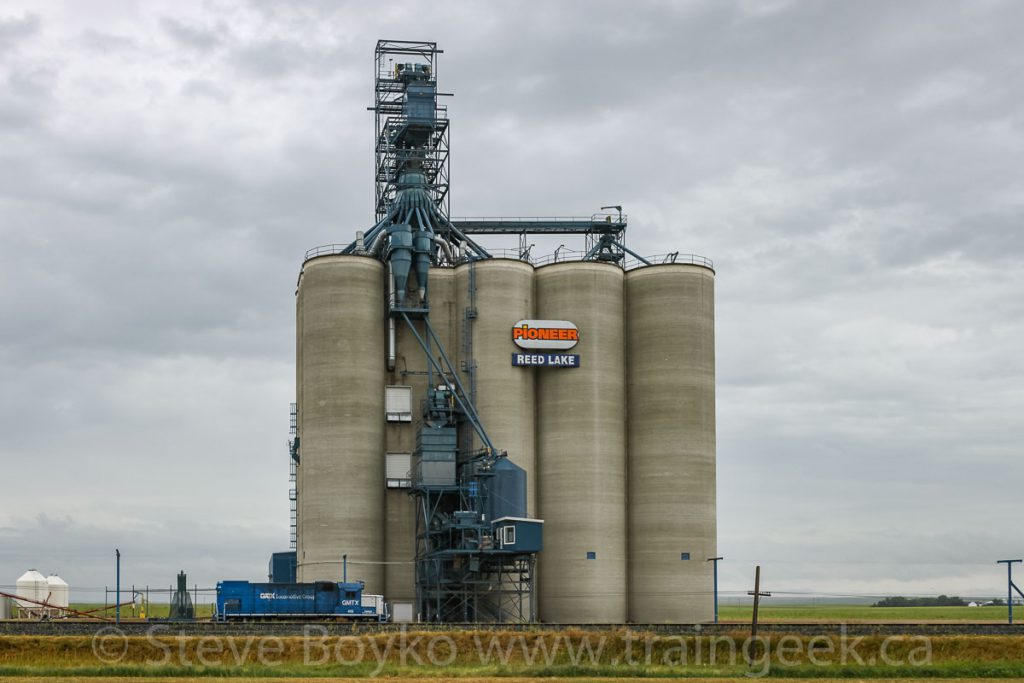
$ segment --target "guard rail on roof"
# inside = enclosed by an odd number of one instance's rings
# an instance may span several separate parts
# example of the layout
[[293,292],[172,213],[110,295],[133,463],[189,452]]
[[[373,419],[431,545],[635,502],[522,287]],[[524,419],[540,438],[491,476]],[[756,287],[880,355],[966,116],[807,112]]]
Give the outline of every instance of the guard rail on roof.
[[[525,252],[518,249],[487,249],[492,258],[519,260],[539,267],[556,263],[582,261],[587,252],[564,249],[558,250],[554,253],[533,257],[529,250]],[[702,266],[714,271],[714,264],[712,260],[697,254],[673,252],[643,257],[652,265],[669,264],[685,264]],[[347,248],[348,244],[329,244],[315,247],[306,252],[305,261],[319,256],[341,254]],[[639,259],[626,256],[618,263],[626,271],[647,265]],[[469,262],[470,258],[464,257],[459,259],[458,263]],[[357,252],[353,255],[366,255]],[[594,262],[602,262],[593,258]]]
[[[709,269],[714,270],[714,264],[712,260],[703,256],[691,253],[669,252],[671,253],[660,254],[644,257],[651,265],[668,264],[677,264],[698,265]],[[623,266],[625,270],[630,270],[647,265],[635,258],[626,258]]]
[[326,245],[322,245],[311,248],[305,254],[305,261],[319,256],[341,254],[348,246],[348,244],[330,244]]

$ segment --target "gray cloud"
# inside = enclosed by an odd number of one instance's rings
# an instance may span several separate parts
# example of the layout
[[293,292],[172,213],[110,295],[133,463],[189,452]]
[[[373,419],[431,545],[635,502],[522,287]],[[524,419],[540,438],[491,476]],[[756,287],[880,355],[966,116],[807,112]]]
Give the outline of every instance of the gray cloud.
[[[439,73],[453,120],[453,212],[457,215],[589,214],[603,204],[622,203],[630,215],[629,245],[642,253],[697,252],[716,259],[717,288],[720,544],[726,588],[746,591],[750,566],[760,561],[777,588],[834,592],[998,592],[1002,578],[991,561],[1014,553],[1024,396],[1019,350],[1024,333],[1021,153],[1024,149],[1024,99],[1017,31],[1024,9],[1012,2],[833,4],[796,2],[557,2],[505,7],[489,3],[373,4],[325,2],[138,3],[132,11],[65,4],[21,9],[17,0],[0,20],[0,417],[5,494],[0,512],[0,585],[38,563],[83,587],[111,583],[108,552],[127,535],[149,559],[133,568],[136,583],[166,584],[179,567],[204,580],[262,574],[264,557],[287,543],[286,461],[287,405],[292,399],[293,291],[301,255],[313,245],[347,240],[372,217],[372,51],[375,38],[436,39],[444,50]],[[540,254],[565,240],[537,240]]]
[[26,13],[20,16],[0,16],[0,53],[12,48],[39,32],[41,24],[39,16],[32,13]]
[[222,43],[222,34],[227,32],[226,27],[222,24],[215,28],[197,27],[178,20],[172,17],[163,17],[160,21],[161,27],[175,40],[181,45],[202,50],[209,50],[218,46]]

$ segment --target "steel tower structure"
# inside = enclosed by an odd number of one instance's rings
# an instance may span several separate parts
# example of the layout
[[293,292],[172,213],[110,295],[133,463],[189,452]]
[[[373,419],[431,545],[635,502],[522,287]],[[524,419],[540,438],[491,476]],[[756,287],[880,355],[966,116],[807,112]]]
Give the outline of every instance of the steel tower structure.
[[[438,54],[443,53],[434,42],[378,40],[375,50],[375,100],[372,109],[375,113],[375,214],[377,222],[386,215],[397,194],[399,177],[404,170],[416,168],[425,174],[428,191],[434,204],[443,216],[449,216],[449,124],[446,107],[437,103],[437,97],[443,95],[436,90]],[[405,137],[411,119],[430,120],[430,125],[421,127],[419,135]]]
[[[533,621],[536,617],[532,601],[533,571],[540,546],[540,521],[525,519],[525,474],[492,444],[456,369],[430,323],[429,268],[491,256],[449,222],[448,123],[446,107],[438,104],[436,73],[438,50],[436,43],[380,40],[375,53],[375,181],[375,225],[342,251],[381,258],[388,269],[389,369],[394,364],[396,324],[404,324],[421,347],[427,362],[428,393],[416,439],[410,492],[416,499],[416,596],[422,621]],[[473,453],[458,448],[458,430],[474,429],[484,447]],[[410,296],[409,287],[415,281],[415,293]]]

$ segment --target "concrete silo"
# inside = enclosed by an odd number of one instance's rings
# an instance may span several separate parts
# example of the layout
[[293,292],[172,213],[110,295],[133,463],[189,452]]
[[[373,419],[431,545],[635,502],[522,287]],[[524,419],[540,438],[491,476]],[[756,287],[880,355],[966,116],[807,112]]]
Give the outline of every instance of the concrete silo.
[[626,450],[624,340],[624,271],[616,265],[591,262],[576,262],[541,267],[536,272],[538,320],[567,320],[578,326],[580,342],[571,352],[580,354],[579,368],[537,368],[537,419],[539,516],[545,520],[545,547],[539,558],[540,615],[543,621],[563,623],[589,623],[624,622],[626,618]]
[[299,436],[297,574],[299,581],[340,580],[343,553],[370,594],[383,592],[384,516],[384,391],[381,385],[385,370],[384,266],[379,260],[356,256],[331,255],[309,259],[304,263],[297,294],[300,345],[297,390]]
[[[528,369],[513,367],[510,362],[512,328],[519,320],[532,318],[534,309],[534,269],[531,264],[516,260],[489,259],[461,265],[456,268],[456,321],[458,333],[452,344],[457,350],[464,383],[475,385],[476,408],[491,440],[500,449],[507,450],[509,458],[526,472],[528,489],[528,513],[532,518],[536,513],[536,457],[535,444],[534,373]],[[473,447],[481,447],[477,439]]]
[[[417,428],[422,419],[420,406],[426,397],[427,365],[422,348],[405,325],[396,325],[396,352],[394,369],[385,372],[385,384],[392,387],[409,387],[411,415],[408,420],[389,416],[386,427],[385,445],[388,471],[385,498],[385,593],[389,600],[401,602],[415,601],[415,574],[416,518],[415,501],[409,493],[407,463],[415,448]],[[455,272],[453,268],[436,267],[429,271],[429,302],[431,323],[447,353],[454,351]]]
[[716,556],[714,270],[698,265],[653,265],[626,273],[629,500],[629,619],[637,623],[696,622],[713,619],[712,564],[705,560]]

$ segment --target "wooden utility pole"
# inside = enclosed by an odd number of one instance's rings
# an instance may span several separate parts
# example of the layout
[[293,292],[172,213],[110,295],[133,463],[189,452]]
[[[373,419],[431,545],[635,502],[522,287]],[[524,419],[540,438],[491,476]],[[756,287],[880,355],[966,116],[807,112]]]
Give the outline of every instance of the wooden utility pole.
[[[761,597],[770,597],[772,593],[760,591],[760,567],[758,564],[755,571],[755,585],[753,591],[748,591],[748,595],[752,595],[754,599],[753,602],[753,608],[751,628],[751,637],[752,649],[756,648],[757,637],[759,602]],[[753,655],[749,658],[753,661]]]

